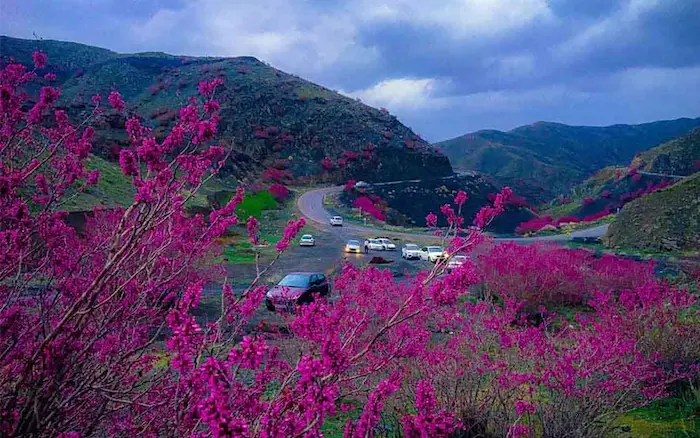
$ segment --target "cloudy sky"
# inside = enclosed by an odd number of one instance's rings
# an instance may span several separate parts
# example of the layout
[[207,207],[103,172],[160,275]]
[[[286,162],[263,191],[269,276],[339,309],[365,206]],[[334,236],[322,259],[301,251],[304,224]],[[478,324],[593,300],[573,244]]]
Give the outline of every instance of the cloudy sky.
[[384,106],[428,140],[437,141],[483,128],[507,129],[541,120],[590,125],[633,123],[700,115],[700,0],[358,0],[345,2],[333,0],[0,0],[0,33],[18,37],[69,40],[104,47],[120,52],[161,51],[175,54],[225,56],[252,55],[282,69],[377,106]]

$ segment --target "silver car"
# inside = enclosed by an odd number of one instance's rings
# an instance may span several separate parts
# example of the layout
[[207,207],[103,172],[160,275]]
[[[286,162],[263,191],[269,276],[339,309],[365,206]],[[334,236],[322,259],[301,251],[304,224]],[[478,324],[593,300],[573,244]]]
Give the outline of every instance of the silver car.
[[420,259],[421,257],[421,251],[419,246],[415,244],[410,244],[410,243],[405,245],[402,249],[402,258],[407,260]]
[[345,252],[348,253],[361,253],[361,246],[359,241],[357,240],[350,240],[346,243],[345,248]]

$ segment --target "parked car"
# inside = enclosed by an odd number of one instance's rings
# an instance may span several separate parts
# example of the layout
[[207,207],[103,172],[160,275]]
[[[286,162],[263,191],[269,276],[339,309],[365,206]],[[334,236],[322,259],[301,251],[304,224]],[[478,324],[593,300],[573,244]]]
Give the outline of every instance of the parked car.
[[370,186],[370,184],[366,182],[362,181],[357,181],[355,185],[355,188],[361,188],[359,189],[365,188],[369,188]]
[[343,218],[339,216],[334,216],[330,218],[330,225],[335,226],[343,226]]
[[367,246],[369,250],[383,250],[384,248],[383,244],[377,239],[368,239],[366,242]]
[[301,237],[299,245],[302,246],[315,246],[315,240],[313,236],[309,234],[306,234]]
[[421,248],[420,253],[420,259],[422,260],[429,261],[435,263],[439,260],[445,258],[442,248],[437,246],[429,246]]
[[391,242],[388,238],[377,238],[376,240],[380,243],[382,244],[383,250],[392,251],[396,250],[396,248],[395,244]]
[[361,247],[360,242],[357,240],[350,240],[346,243],[345,248],[345,252],[350,253],[361,253],[362,248]]
[[278,309],[291,310],[298,305],[307,304],[314,300],[315,295],[322,296],[327,296],[331,290],[327,279],[325,275],[321,273],[307,272],[295,272],[288,274],[276,285],[271,288],[266,294],[266,298],[265,302],[267,310],[274,311]]
[[409,243],[404,246],[401,251],[402,253],[402,258],[409,260],[417,259],[421,259],[421,250],[419,246],[415,244],[411,244]]
[[447,268],[450,269],[454,269],[464,265],[467,259],[467,256],[461,255],[454,255],[449,259]]

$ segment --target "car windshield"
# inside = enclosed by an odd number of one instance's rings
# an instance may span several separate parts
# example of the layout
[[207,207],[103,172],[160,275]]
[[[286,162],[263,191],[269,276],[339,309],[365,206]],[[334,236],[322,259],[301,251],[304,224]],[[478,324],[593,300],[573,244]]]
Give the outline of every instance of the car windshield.
[[453,260],[457,261],[462,262],[466,261],[466,256],[460,255],[458,255],[453,257]]
[[350,246],[359,246],[359,241],[355,240],[351,240],[346,243]]
[[369,242],[373,244],[379,243],[379,241],[375,239],[370,239]]
[[431,252],[435,253],[436,252],[442,252],[442,249],[439,247],[428,247],[428,251]]
[[342,218],[338,216],[334,216],[333,219],[336,220],[342,220]]
[[280,281],[279,285],[289,287],[296,287],[300,288],[304,287],[308,287],[310,282],[310,275],[304,274],[290,274],[286,276]]
[[300,238],[303,240],[309,240],[313,238],[311,235],[304,235]]
[[416,245],[412,244],[408,244],[404,247],[408,250],[417,250],[420,248]]

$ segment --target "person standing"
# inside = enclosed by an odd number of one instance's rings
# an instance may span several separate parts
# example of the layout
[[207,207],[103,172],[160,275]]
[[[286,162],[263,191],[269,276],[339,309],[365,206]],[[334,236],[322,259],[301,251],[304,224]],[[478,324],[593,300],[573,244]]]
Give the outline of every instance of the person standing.
[[364,242],[364,253],[367,254],[368,254],[368,242],[366,239]]

